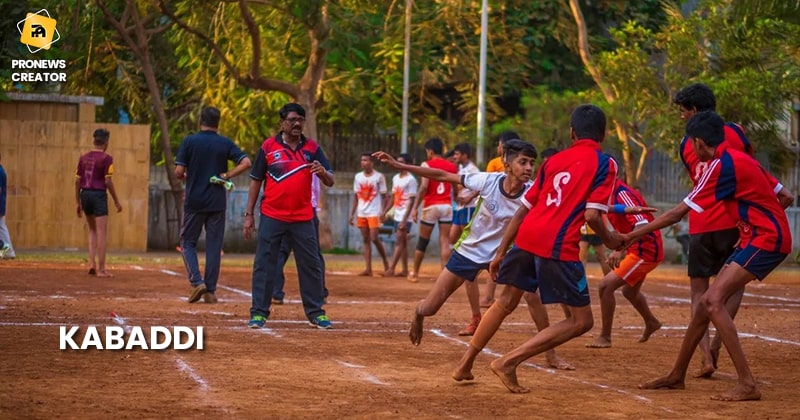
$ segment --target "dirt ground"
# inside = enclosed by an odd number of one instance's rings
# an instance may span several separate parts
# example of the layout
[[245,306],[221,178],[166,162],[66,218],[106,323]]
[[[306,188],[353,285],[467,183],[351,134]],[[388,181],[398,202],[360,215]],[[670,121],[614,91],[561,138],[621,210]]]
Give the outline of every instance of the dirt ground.
[[[726,353],[713,380],[688,378],[685,391],[642,391],[635,385],[666,373],[674,360],[689,316],[689,289],[683,266],[659,268],[642,288],[664,326],[647,343],[637,344],[643,325],[628,302],[619,294],[611,349],[585,349],[599,330],[598,267],[590,267],[595,330],[556,349],[560,355],[578,368],[572,372],[546,369],[543,356],[536,356],[518,370],[521,384],[533,388],[530,394],[511,395],[487,367],[489,362],[529,338],[536,331],[524,307],[512,314],[475,364],[475,381],[457,383],[449,377],[469,339],[456,334],[470,320],[465,293],[459,290],[437,315],[427,320],[422,345],[413,347],[406,335],[413,308],[433,284],[427,279],[415,285],[399,278],[365,278],[352,275],[360,268],[358,257],[329,257],[327,282],[332,295],[326,308],[335,328],[327,331],[310,328],[303,314],[293,267],[288,273],[286,305],[275,306],[266,330],[246,329],[250,300],[250,256],[225,255],[217,304],[187,304],[188,284],[178,259],[148,257],[110,264],[115,277],[107,280],[86,275],[86,262],[39,259],[0,262],[0,418],[187,418],[210,416],[245,418],[377,418],[381,417],[420,418],[598,418],[757,418],[790,419],[800,417],[800,271],[796,268],[783,269],[762,283],[751,283],[736,321],[748,359],[762,389],[761,402],[723,403],[708,398],[734,386],[737,377]],[[206,350],[160,351],[59,350],[59,326],[117,325],[110,315],[113,311],[128,326],[204,326]],[[439,271],[432,259],[422,272],[431,278]],[[548,308],[553,322],[563,319],[559,307]],[[694,357],[692,369],[699,367],[699,357]]]

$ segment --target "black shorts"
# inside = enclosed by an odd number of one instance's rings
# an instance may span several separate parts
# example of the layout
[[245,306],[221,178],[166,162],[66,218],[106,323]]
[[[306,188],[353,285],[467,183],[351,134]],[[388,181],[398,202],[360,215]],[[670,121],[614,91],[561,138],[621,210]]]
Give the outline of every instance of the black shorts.
[[733,228],[724,230],[708,232],[692,235],[690,237],[688,261],[688,273],[689,277],[709,277],[714,276],[719,272],[735,249],[735,247],[739,240],[739,232],[738,228]]
[[80,195],[81,206],[84,213],[88,216],[92,216],[99,217],[108,215],[108,207],[107,194],[105,190],[81,190]]
[[599,235],[593,234],[585,235],[587,234],[581,234],[581,238],[580,241],[584,242],[588,242],[590,246],[596,246],[603,245],[603,242]]

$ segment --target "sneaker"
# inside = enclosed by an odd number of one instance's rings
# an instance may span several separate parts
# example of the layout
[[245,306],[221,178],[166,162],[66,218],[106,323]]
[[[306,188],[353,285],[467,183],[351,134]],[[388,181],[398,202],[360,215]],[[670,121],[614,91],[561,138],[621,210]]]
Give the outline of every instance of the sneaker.
[[481,319],[481,315],[473,315],[472,319],[468,325],[457,334],[460,336],[473,336],[479,324]]
[[332,324],[330,320],[327,315],[320,315],[310,320],[310,325],[317,328],[322,329],[332,329]]
[[201,299],[206,292],[207,288],[205,284],[202,283],[199,285],[191,288],[188,300],[189,303],[194,303]]
[[284,303],[284,299],[280,298],[277,298],[273,297],[271,301],[272,304],[281,305],[285,304]]
[[11,249],[10,245],[2,243],[2,241],[0,241],[0,244],[2,244],[2,247],[0,247],[0,258],[5,258],[7,253],[9,253],[9,252]]
[[211,304],[218,303],[218,300],[214,292],[207,292],[203,294],[203,299],[205,303],[209,303]]
[[253,315],[248,323],[248,327],[254,329],[256,329],[263,328],[267,319],[268,318],[262,315]]

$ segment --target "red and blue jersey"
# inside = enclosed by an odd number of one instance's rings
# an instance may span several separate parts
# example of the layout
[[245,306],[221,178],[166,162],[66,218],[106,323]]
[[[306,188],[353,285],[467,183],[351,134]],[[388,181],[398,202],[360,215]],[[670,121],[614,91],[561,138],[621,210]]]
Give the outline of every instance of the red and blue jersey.
[[683,201],[695,212],[702,213],[722,202],[730,218],[737,220],[740,233],[740,249],[749,245],[765,251],[780,253],[791,253],[792,239],[786,215],[775,194],[782,189],[782,185],[753,158],[744,152],[727,148],[723,144],[718,148],[714,159],[709,163],[709,167],[693,190]]
[[[702,213],[690,212],[689,217],[689,234],[696,234],[731,229],[737,227],[737,221],[729,215],[721,202],[716,206],[708,209]],[[680,146],[680,157],[695,187],[711,162],[703,162],[695,155],[690,137],[686,136],[682,140]],[[750,156],[754,155],[753,147],[738,124],[727,122],[724,127],[724,143],[730,148],[744,152]]]
[[[636,255],[643,260],[647,262],[660,262],[664,259],[663,248],[663,241],[660,231],[657,230],[642,237],[628,248],[627,252]],[[623,205],[627,207],[634,207],[636,206],[647,207],[648,205],[639,192],[632,188],[618,178],[615,183],[614,193],[612,197],[612,204],[617,205]],[[651,214],[631,214],[609,213],[608,216],[609,221],[614,227],[618,231],[622,233],[630,233],[635,227],[652,222],[655,217]]]
[[580,262],[579,255],[580,227],[584,222],[584,211],[588,208],[607,212],[609,202],[617,172],[617,163],[602,151],[598,142],[588,139],[582,139],[577,141],[569,148],[551,157],[540,167],[533,185],[522,199],[522,203],[530,210],[521,224],[515,242],[517,247],[541,257],[564,261]]
[[274,219],[286,222],[297,222],[313,220],[314,212],[311,200],[312,196],[312,174],[309,168],[311,163],[316,160],[327,170],[330,171],[330,165],[322,149],[314,140],[302,137],[298,146],[294,149],[282,140],[282,132],[275,137],[271,137],[263,142],[249,176],[256,181],[264,181],[263,194],[263,199],[260,207],[261,213]]

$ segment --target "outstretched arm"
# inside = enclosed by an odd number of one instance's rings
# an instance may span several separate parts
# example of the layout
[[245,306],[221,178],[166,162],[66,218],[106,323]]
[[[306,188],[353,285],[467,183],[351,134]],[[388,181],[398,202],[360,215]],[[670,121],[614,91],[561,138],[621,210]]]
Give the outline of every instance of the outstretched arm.
[[653,221],[646,224],[641,225],[628,234],[623,236],[626,240],[626,244],[630,243],[649,233],[677,223],[691,210],[689,206],[683,202],[681,202],[676,206],[655,218]]
[[387,164],[395,169],[407,171],[416,175],[440,181],[453,183],[455,184],[460,183],[461,179],[460,175],[437,169],[413,165],[410,165],[398,162],[389,154],[383,151],[379,151],[372,154],[372,156],[382,162]]

